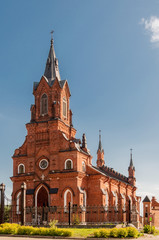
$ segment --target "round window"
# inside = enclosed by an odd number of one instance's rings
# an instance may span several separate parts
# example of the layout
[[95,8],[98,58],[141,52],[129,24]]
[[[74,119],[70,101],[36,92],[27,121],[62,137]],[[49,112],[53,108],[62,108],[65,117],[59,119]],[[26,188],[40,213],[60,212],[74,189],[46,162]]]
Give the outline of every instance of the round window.
[[46,159],[42,159],[39,164],[39,167],[44,170],[45,169],[48,167],[48,161]]

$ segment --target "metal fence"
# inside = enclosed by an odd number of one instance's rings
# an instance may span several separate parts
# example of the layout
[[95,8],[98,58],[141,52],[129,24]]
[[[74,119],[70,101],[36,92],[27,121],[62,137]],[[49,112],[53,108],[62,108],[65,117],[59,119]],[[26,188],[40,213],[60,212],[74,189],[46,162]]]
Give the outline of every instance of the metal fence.
[[76,207],[72,206],[64,207],[51,206],[47,207],[26,207],[24,210],[24,218],[22,218],[22,212],[19,208],[19,206],[15,206],[7,205],[9,206],[5,206],[4,213],[4,222],[18,223],[28,225],[47,225],[52,220],[58,220],[58,223],[63,225],[68,224],[66,225],[73,224],[73,225],[80,224],[91,224],[96,223],[94,224],[115,223],[119,223],[127,220],[126,219],[127,212],[121,208],[117,209],[116,207],[112,206],[107,207],[99,206]]
[[130,204],[123,206],[118,205],[114,206],[86,206],[84,207],[70,204],[66,207],[56,206],[36,207],[32,206],[28,207],[25,206],[25,191],[22,190],[25,189],[25,185],[22,187],[21,196],[18,202],[18,205],[12,205],[11,200],[5,196],[5,188],[4,184],[0,184],[0,223],[7,222],[14,223],[18,223],[24,225],[47,225],[52,220],[57,220],[59,224],[65,225],[66,224],[96,224],[112,223],[131,222],[131,215]]

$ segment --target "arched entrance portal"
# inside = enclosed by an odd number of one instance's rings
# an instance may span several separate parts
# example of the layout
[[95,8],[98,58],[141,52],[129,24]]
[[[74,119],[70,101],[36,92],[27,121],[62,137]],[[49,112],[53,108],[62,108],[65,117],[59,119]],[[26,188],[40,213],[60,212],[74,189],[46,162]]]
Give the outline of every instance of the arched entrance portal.
[[49,205],[49,194],[47,190],[44,186],[42,186],[37,190],[35,198],[36,215],[36,220],[38,225],[39,225],[45,221],[45,223],[48,219],[48,213],[47,208]]
[[46,189],[42,186],[39,190],[37,196],[37,207],[47,207],[48,205],[48,193]]

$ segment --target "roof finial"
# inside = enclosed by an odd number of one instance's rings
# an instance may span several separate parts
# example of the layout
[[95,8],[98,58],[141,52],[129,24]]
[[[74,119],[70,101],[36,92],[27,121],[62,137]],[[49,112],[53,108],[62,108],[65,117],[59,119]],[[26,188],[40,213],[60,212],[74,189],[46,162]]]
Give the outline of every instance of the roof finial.
[[50,32],[51,36],[51,45],[53,45],[53,36],[54,30],[53,30]]

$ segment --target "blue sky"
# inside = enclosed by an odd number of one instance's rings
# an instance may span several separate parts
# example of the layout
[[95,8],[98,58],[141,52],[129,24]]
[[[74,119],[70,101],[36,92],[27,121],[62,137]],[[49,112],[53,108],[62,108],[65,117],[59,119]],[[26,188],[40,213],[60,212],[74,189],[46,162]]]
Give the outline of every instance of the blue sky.
[[82,134],[86,132],[88,146],[93,156],[93,163],[96,163],[96,152],[98,144],[98,130],[102,130],[102,141],[105,152],[105,161],[107,165],[126,175],[129,163],[130,148],[133,148],[133,158],[136,171],[138,194],[142,196],[149,195],[155,195],[159,198],[159,116],[159,5],[159,0],[150,0],[119,1],[111,0],[49,0],[45,1],[39,0],[28,1],[20,0],[6,0],[1,2],[0,9],[0,27],[1,31],[0,46],[0,84],[0,136],[1,156],[0,181],[5,183],[8,197],[11,192],[12,184],[9,178],[12,174],[12,156],[15,149],[22,145],[26,134],[25,124],[30,121],[30,105],[35,102],[32,93],[34,81],[39,81],[44,72],[47,57],[50,45],[50,30],[54,30],[54,42],[56,54],[58,58],[60,71],[62,79],[67,79],[71,90],[71,108],[73,112],[73,120],[74,126],[77,130],[77,138],[81,138]]

